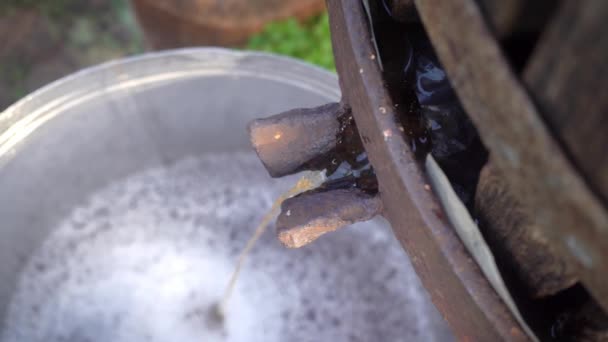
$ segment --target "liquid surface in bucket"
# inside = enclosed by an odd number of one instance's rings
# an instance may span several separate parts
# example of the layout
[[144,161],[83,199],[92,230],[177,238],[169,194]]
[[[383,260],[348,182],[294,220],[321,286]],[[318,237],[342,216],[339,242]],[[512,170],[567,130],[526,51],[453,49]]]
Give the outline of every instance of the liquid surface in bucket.
[[259,239],[266,230],[268,226],[274,218],[280,212],[282,201],[306,191],[311,190],[321,185],[325,178],[324,174],[320,172],[308,172],[298,180],[295,185],[276,199],[269,210],[262,218],[251,237],[247,242],[245,246],[239,255],[235,267],[221,299],[216,308],[217,319],[223,320],[226,315],[226,309],[231,296],[241,271],[243,265],[247,257]]
[[218,325],[209,320],[209,309],[221,299],[234,266],[234,261],[252,233],[254,226],[269,209],[272,203],[295,182],[294,178],[279,181],[269,179],[255,155],[236,153],[185,160],[169,167],[148,170],[112,184],[95,194],[63,222],[30,260],[19,281],[18,288],[12,300],[0,341],[40,341],[185,341],[428,341],[449,339],[447,328],[429,301],[403,251],[387,226],[376,222],[363,223],[327,236],[299,250],[286,250],[271,233],[263,235],[249,257],[228,303],[223,324]]

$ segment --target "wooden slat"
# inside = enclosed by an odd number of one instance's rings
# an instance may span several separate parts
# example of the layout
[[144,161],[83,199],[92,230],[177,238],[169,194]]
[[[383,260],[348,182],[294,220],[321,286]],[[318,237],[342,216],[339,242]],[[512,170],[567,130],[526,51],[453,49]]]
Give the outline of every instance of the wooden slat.
[[527,207],[533,209],[538,227],[566,260],[578,269],[585,285],[604,308],[608,308],[608,225],[608,214],[581,178],[553,138],[530,98],[510,68],[495,38],[492,34],[474,0],[415,0],[421,18],[456,91],[464,107],[477,127],[486,146],[491,152],[490,158],[506,179],[509,185]]
[[557,16],[552,22],[535,51],[525,71],[524,78],[531,95],[538,105],[541,113],[556,137],[560,139],[575,164],[580,169],[591,186],[602,199],[604,203],[608,202],[608,32],[606,22],[608,15],[608,0],[586,0],[584,1],[565,1]]
[[480,7],[494,30],[499,36],[505,36],[511,33],[517,25],[517,20],[522,8],[525,4],[526,0],[478,0]]

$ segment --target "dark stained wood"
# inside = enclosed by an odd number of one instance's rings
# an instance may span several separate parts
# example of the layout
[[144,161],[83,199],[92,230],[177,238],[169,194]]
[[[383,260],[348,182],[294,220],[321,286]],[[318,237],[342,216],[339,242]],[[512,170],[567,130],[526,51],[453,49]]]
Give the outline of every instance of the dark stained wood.
[[488,23],[499,37],[505,37],[514,34],[526,32],[532,32],[541,29],[543,25],[551,14],[551,10],[555,5],[556,0],[536,0],[532,1],[524,0],[477,0],[482,12]]
[[573,309],[575,310],[569,314],[564,316],[554,332],[557,341],[597,342],[608,341],[608,317],[596,303],[592,301],[588,301]]
[[560,255],[535,226],[534,215],[526,208],[521,205],[518,197],[509,190],[502,175],[489,162],[481,171],[475,197],[475,212],[485,239],[491,248],[496,260],[528,290],[528,294],[533,297],[542,297],[554,294],[573,285],[578,281],[575,270],[572,266],[564,262]]
[[510,68],[474,0],[416,0],[417,9],[437,52],[464,107],[478,129],[483,141],[490,152],[490,158],[504,176],[509,186],[521,199],[523,205],[533,210],[540,231],[557,249],[562,256],[578,270],[584,284],[606,310],[608,303],[608,215],[596,196],[589,189],[553,138],[530,98]]
[[527,67],[524,78],[531,95],[538,105],[543,117],[591,186],[604,201],[604,206],[608,201],[608,28],[607,24],[608,12],[608,0],[585,0],[583,1],[564,1],[561,9],[542,38]]
[[485,15],[485,16],[495,31],[500,36],[505,36],[512,32],[517,24],[517,21],[519,14],[527,1],[525,0],[478,0],[479,4]]
[[404,22],[413,22],[418,20],[417,15],[415,9],[414,0],[382,0],[388,8],[393,18],[399,21]]
[[351,108],[364,145],[379,181],[379,192],[383,203],[384,215],[388,218],[397,237],[410,256],[414,267],[433,302],[448,322],[458,339],[464,341],[526,341],[527,337],[507,308],[483,275],[448,221],[441,205],[429,186],[424,170],[398,128],[394,118],[398,115],[385,87],[372,43],[365,13],[360,3],[349,0],[329,0],[328,5],[334,52],[343,96]]

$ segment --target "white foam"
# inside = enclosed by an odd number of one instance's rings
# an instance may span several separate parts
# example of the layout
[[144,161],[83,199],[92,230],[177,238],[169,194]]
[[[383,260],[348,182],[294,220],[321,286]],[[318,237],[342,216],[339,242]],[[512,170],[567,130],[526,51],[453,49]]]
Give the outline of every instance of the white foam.
[[428,300],[405,255],[387,227],[377,222],[366,223],[329,235],[300,250],[289,250],[282,248],[271,233],[261,239],[246,263],[229,306],[225,326],[221,328],[210,321],[207,312],[219,299],[228,279],[238,253],[273,200],[295,180],[269,180],[254,155],[232,154],[186,160],[167,168],[150,170],[116,183],[92,196],[89,202],[73,211],[30,261],[19,280],[19,287],[11,303],[2,339],[6,342],[21,341],[198,341],[425,341],[449,338],[447,329]]

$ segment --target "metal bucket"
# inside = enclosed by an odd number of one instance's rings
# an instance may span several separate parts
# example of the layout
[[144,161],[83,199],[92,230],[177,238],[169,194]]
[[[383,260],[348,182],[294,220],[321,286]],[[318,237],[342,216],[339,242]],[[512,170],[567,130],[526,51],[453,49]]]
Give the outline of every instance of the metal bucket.
[[[159,175],[187,158],[204,158],[208,155],[252,154],[245,128],[248,120],[296,107],[307,107],[338,100],[340,96],[336,76],[295,60],[262,54],[213,49],[187,49],[150,54],[109,63],[82,71],[53,83],[26,97],[0,114],[0,320],[4,324],[4,331],[24,330],[17,334],[4,334],[5,340],[45,340],[45,336],[27,335],[28,328],[16,327],[10,317],[16,294],[38,282],[19,278],[23,271],[49,272],[53,265],[40,266],[35,256],[59,227],[79,208],[86,207],[95,194],[123,180],[151,169]],[[290,307],[293,326],[333,321],[333,334],[308,331],[311,340],[322,340],[331,334],[333,340],[364,340],[372,335],[377,340],[447,339],[450,334],[428,299],[402,250],[384,221],[374,221],[331,236],[303,250],[283,250],[269,233],[256,248],[262,256],[251,255],[251,277],[264,276],[273,262],[259,264],[264,251],[272,250],[286,266],[273,276],[266,287],[279,283],[305,302]],[[123,315],[108,326],[104,314],[70,314],[70,301],[79,299],[67,296],[54,312],[53,320],[43,327],[51,332],[59,324],[69,331],[47,339],[138,340],[137,336],[117,335],[107,330],[126,329],[119,319],[134,319]],[[261,200],[260,208],[226,234],[232,237],[221,242],[227,246],[227,263],[231,265],[269,202],[267,197],[275,195],[289,185],[268,179],[258,164],[252,166],[250,183],[257,189],[283,184]],[[76,276],[78,286],[93,280],[72,274],[61,277],[53,287],[35,291],[51,303],[58,290]],[[123,304],[131,307],[142,304],[133,299],[139,288],[126,287],[113,290],[131,299]],[[342,298],[351,312],[334,312],[342,307],[316,295]],[[267,340],[287,340],[292,330],[282,328]],[[42,319],[37,316],[46,303],[33,303],[31,321]],[[238,167],[229,157],[222,162],[227,171]],[[160,298],[156,303],[144,303],[154,310],[164,312]],[[87,248],[74,243],[73,248],[83,253],[78,258],[87,258]],[[85,300],[96,302],[94,291],[84,292]],[[228,340],[244,340],[228,331],[224,337]],[[257,316],[272,319],[274,313],[249,317],[257,325]],[[258,296],[269,307],[274,306],[272,299]],[[221,210],[212,210],[207,217],[219,217]],[[155,284],[141,277],[154,294]],[[113,257],[113,245],[108,245],[107,258]],[[218,184],[201,185],[201,193]],[[322,272],[319,283],[310,276]],[[94,215],[85,224],[94,224],[98,217]],[[41,329],[35,321],[29,330]],[[247,289],[241,289],[242,297],[248,298]],[[151,212],[148,218],[152,220],[159,212]],[[368,324],[368,331],[357,328]]]

